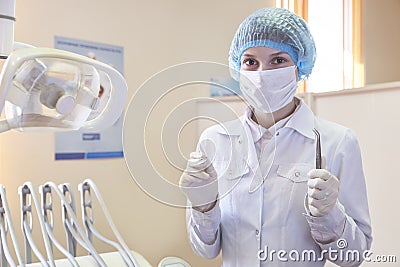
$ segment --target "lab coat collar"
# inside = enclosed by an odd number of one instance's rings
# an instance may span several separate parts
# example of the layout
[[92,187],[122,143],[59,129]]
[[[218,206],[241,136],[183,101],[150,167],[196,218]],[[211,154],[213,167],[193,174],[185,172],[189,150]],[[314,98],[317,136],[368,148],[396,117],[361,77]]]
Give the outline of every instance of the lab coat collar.
[[254,119],[251,118],[253,114],[253,110],[249,107],[248,107],[245,112],[245,121],[249,127],[251,132],[254,143],[258,142],[262,137],[268,130],[257,123],[252,120]]
[[[289,127],[295,130],[306,137],[314,140],[315,136],[313,132],[314,124],[314,115],[310,108],[305,104],[303,100],[297,98],[299,102],[299,106],[293,115],[289,120],[284,127]],[[245,134],[247,134],[245,130],[247,122],[246,121],[246,113],[239,118],[241,125],[235,120],[230,121],[220,124],[216,130],[218,133],[230,136],[239,136]]]
[[287,127],[291,128],[295,130],[301,134],[306,137],[314,140],[315,136],[313,132],[314,124],[314,115],[310,108],[307,105],[302,99],[301,99],[296,98],[300,101],[298,109],[295,112],[292,117],[287,123],[285,127]]
[[[313,132],[314,124],[314,115],[310,108],[304,102],[302,99],[296,98],[299,102],[299,106],[284,127],[288,127],[295,130],[301,134],[306,137],[314,140],[315,136]],[[245,114],[239,118],[241,125],[235,120],[222,123],[217,129],[216,129],[218,133],[230,136],[238,136],[248,134],[244,129],[248,127],[246,120],[246,114]]]

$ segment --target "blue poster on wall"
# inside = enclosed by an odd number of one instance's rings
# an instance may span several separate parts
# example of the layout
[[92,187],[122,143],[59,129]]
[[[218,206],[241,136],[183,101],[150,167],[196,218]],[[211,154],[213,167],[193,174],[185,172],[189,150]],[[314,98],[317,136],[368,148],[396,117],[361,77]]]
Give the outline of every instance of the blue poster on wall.
[[[83,131],[59,132],[55,134],[55,160],[85,159],[108,158],[118,158],[123,157],[122,138],[123,114],[118,121],[109,128],[98,132],[87,132]],[[75,39],[55,36],[55,48],[72,52],[89,57],[110,65],[123,74],[123,47]],[[102,88],[102,97],[107,97],[107,87],[105,84]]]

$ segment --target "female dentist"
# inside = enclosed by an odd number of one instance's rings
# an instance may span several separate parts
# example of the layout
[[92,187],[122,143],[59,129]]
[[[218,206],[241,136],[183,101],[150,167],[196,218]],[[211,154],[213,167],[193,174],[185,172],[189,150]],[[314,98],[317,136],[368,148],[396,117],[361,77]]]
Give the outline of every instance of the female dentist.
[[[204,258],[215,258],[222,249],[223,266],[324,266],[327,260],[342,266],[357,266],[362,263],[363,257],[370,247],[372,239],[366,188],[359,146],[353,131],[340,125],[317,118],[303,101],[295,96],[298,80],[304,80],[310,75],[315,61],[315,44],[305,21],[290,11],[278,8],[265,8],[253,13],[241,23],[232,41],[229,58],[232,76],[239,80],[243,95],[249,105],[244,115],[239,119],[205,129],[200,139],[197,151],[192,153],[180,180],[180,189],[188,198],[187,221],[190,242],[194,251]],[[314,129],[319,132],[323,157],[322,169],[315,167],[317,138]]]

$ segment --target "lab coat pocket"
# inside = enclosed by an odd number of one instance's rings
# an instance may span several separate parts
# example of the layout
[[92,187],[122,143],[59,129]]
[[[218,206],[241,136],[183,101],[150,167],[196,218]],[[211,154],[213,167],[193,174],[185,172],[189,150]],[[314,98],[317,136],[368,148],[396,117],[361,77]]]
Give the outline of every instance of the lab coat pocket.
[[277,173],[278,176],[288,179],[293,182],[297,183],[301,182],[305,182],[308,180],[307,173],[314,167],[310,164],[303,163],[305,164],[281,164],[278,166]]
[[307,174],[313,167],[313,165],[305,163],[297,163],[295,164],[279,164],[277,171],[277,183],[280,187],[275,189],[280,191],[280,197],[279,210],[280,216],[282,216],[280,221],[283,225],[287,225],[291,221],[295,222],[301,217],[304,212],[304,199],[306,195],[307,191],[307,184],[308,178]]

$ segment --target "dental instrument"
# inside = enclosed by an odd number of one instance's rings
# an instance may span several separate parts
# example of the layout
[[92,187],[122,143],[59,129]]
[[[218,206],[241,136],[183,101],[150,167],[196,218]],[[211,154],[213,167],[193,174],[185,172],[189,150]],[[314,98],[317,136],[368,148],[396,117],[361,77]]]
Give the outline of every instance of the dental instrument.
[[313,131],[316,137],[316,169],[321,169],[322,167],[322,160],[321,149],[320,134],[318,130],[314,128],[313,127]]

